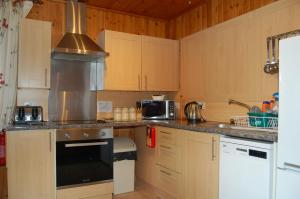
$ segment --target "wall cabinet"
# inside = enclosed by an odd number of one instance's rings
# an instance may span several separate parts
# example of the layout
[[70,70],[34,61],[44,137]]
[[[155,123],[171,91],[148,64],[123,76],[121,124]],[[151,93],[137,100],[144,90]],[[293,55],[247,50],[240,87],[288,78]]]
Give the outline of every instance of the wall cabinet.
[[142,86],[143,86],[142,90],[157,91],[177,91],[179,88],[179,41],[146,36],[142,36]]
[[56,186],[55,179],[55,130],[36,130],[32,131],[23,131],[7,132],[7,161],[8,183],[8,197],[11,199],[22,199],[26,198],[35,199],[55,199]]
[[138,35],[106,30],[101,32],[99,38],[99,44],[109,55],[105,60],[104,90],[118,90],[141,91],[177,91],[179,87],[179,41]]
[[49,22],[27,19],[23,19],[20,24],[19,43],[19,52],[18,75],[18,88],[33,88],[50,89],[50,73],[51,51],[51,23]]
[[138,91],[142,88],[140,86],[141,76],[141,36],[132,34],[111,31],[106,30],[100,34],[100,45],[105,51],[109,53],[109,56],[105,58],[104,87],[105,90],[127,90]]

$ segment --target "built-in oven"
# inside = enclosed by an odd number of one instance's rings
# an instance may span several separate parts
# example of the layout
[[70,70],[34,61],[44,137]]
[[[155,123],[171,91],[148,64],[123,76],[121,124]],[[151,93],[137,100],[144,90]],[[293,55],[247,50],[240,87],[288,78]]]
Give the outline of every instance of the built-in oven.
[[57,187],[62,188],[72,186],[78,186],[89,183],[98,183],[112,181],[113,177],[113,128],[90,129],[79,128],[77,129],[63,129],[57,130],[56,139],[56,159],[57,181]]

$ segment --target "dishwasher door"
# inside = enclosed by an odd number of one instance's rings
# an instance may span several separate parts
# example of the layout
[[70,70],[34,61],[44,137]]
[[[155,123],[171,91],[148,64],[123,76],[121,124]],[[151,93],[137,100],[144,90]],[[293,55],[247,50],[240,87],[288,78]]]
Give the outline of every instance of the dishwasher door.
[[219,199],[271,199],[272,193],[272,161],[273,157],[272,148],[272,144],[259,143],[255,142],[228,138],[221,138],[220,149],[220,165],[219,188]]

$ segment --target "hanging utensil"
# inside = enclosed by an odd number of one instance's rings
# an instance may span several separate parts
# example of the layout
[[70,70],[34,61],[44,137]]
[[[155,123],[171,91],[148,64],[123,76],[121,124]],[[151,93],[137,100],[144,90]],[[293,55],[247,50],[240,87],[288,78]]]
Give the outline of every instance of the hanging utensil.
[[278,62],[276,60],[276,53],[275,55],[276,49],[276,38],[272,37],[274,38],[271,38],[272,42],[272,60],[270,68],[270,73],[273,74],[277,73],[279,68],[278,66]]
[[266,63],[264,67],[264,71],[267,73],[270,73],[270,38],[267,38],[267,59]]

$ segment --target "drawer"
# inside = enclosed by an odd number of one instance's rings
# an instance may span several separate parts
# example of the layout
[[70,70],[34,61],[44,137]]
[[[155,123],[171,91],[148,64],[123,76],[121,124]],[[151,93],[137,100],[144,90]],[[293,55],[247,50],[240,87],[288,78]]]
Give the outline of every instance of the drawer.
[[176,134],[170,131],[166,131],[168,130],[158,128],[158,139],[160,143],[160,144],[171,145],[176,145]]
[[98,184],[83,186],[71,188],[61,189],[57,190],[57,199],[110,199],[112,198],[113,188],[113,183],[101,183],[103,184]]
[[158,142],[163,145],[178,145],[182,146],[184,138],[183,140],[184,133],[181,133],[180,130],[171,128],[160,127],[156,127],[158,136]]
[[178,146],[174,146],[169,148],[161,147],[163,146],[158,146],[157,153],[157,163],[160,165],[165,167],[169,169],[180,173],[182,172],[183,164],[183,148]]
[[183,183],[183,179],[182,175],[165,168],[158,165],[156,167],[156,177],[157,187],[168,194],[174,197],[175,198],[182,199],[183,193],[183,186],[182,181]]

